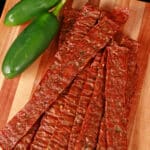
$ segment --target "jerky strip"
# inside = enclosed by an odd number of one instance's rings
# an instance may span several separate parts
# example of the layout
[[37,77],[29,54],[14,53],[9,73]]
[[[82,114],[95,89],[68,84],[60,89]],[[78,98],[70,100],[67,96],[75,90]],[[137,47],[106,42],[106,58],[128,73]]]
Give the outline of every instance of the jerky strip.
[[59,46],[57,47],[60,47],[63,43],[67,37],[68,32],[72,29],[74,22],[75,24],[76,19],[79,15],[79,11],[75,9],[72,8],[72,6],[73,0],[67,0],[67,1],[63,9],[62,16],[62,20],[59,38]]
[[80,132],[83,120],[85,116],[86,110],[88,106],[92,96],[94,88],[94,86],[97,74],[98,62],[99,60],[100,62],[101,56],[97,56],[93,65],[93,66],[89,72],[89,77],[88,77],[83,89],[83,90],[80,97],[79,104],[76,111],[76,115],[74,119],[74,122],[72,127],[70,136],[69,140],[68,149],[70,149],[70,150],[75,148],[76,141]]
[[105,107],[106,127],[106,129],[107,149],[126,150],[127,150],[127,122],[126,109],[125,104],[126,106],[125,99],[125,94],[127,79],[127,57],[128,49],[124,47],[119,47],[116,43],[112,43],[112,46],[107,47],[108,54],[107,61],[107,69],[106,78],[105,93],[106,103]]
[[97,67],[98,69],[98,73],[96,79],[96,81],[94,87],[94,91],[88,107],[86,111],[86,114],[84,120],[82,124],[82,127],[76,143],[75,148],[76,149],[95,149],[97,144],[97,140],[99,131],[100,123],[102,117],[104,105],[103,92],[104,94],[104,78],[105,72],[104,74],[105,64],[105,52],[102,58]]
[[127,116],[129,116],[130,111],[132,103],[132,101],[131,100],[134,95],[136,91],[137,82],[138,78],[138,71],[139,71],[137,63],[137,55],[139,47],[139,43],[137,41],[130,39],[127,37],[123,36],[121,40],[120,45],[124,46],[125,47],[129,48],[128,63],[127,81],[126,90],[126,96]]
[[63,97],[59,99],[56,104],[53,104],[51,108],[50,107],[49,112],[46,112],[42,119],[40,126],[37,132],[31,145],[31,148],[34,149],[46,149],[49,142],[49,140],[54,131],[54,128],[57,121],[57,114],[61,113],[59,111],[59,109],[62,105],[63,107],[63,100],[62,102]]

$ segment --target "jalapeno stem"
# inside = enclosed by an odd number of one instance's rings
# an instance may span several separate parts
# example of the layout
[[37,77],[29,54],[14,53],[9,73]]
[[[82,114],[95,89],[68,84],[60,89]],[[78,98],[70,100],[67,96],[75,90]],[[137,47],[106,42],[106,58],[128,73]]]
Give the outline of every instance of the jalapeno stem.
[[67,1],[65,0],[61,0],[61,2],[57,5],[52,13],[56,16],[58,16],[60,11],[65,3]]

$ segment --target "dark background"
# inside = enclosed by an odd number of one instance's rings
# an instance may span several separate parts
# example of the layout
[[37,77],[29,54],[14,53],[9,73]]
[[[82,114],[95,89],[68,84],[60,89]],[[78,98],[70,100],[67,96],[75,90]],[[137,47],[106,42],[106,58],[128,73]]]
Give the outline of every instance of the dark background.
[[150,0],[139,0],[145,2],[150,2]]
[[2,12],[2,11],[6,0],[0,0],[0,17]]

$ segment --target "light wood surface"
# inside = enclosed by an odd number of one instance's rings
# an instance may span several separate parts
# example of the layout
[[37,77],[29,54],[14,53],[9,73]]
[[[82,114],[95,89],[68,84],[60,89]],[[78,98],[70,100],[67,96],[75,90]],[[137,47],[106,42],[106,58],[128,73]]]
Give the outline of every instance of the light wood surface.
[[[131,128],[130,135],[129,150],[150,150],[150,58],[149,54],[150,50],[150,4],[143,3],[136,0],[100,0],[100,7],[104,8],[109,9],[115,6],[128,7],[130,11],[130,17],[124,28],[124,32],[131,37],[138,40],[141,44],[139,55],[140,77],[141,79],[139,83],[140,90],[137,94],[138,101],[136,101],[135,108],[133,108],[133,112],[131,116]],[[56,44],[53,42],[52,44],[40,58],[33,64],[23,73],[19,76],[13,79],[9,80],[4,78],[0,70],[0,128],[2,128],[6,123],[9,120],[20,110],[29,99],[36,86],[39,82],[41,78],[46,70],[47,66],[51,63],[52,56],[54,55],[56,48]],[[21,26],[13,27],[8,27],[4,26],[3,21],[7,11],[19,0],[7,0],[3,12],[2,16],[0,19],[0,68],[4,57],[8,49],[16,37],[23,29],[27,24]],[[80,0],[75,0],[74,7],[79,6],[82,2],[86,2],[86,0],[78,1]]]

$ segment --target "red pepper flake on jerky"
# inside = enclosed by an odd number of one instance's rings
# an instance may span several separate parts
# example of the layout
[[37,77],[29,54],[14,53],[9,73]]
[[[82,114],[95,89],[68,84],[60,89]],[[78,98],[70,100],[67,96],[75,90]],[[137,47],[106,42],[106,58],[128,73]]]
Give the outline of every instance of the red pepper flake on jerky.
[[97,73],[95,84],[94,87],[94,91],[88,107],[86,111],[85,117],[82,124],[81,130],[76,143],[75,148],[76,149],[95,149],[96,147],[99,130],[101,118],[102,116],[104,105],[103,98],[104,88],[104,84],[105,72],[104,74],[105,68],[105,52],[102,58],[98,63],[97,67],[98,71],[98,75]]
[[127,79],[127,60],[128,56],[127,55],[129,50],[127,48],[118,46],[116,43],[112,43],[112,45],[108,47],[107,48],[108,55],[106,69],[107,69],[106,74],[105,96],[106,100],[105,109],[106,133],[107,145],[107,149],[123,150],[127,150],[127,119],[126,110],[125,95]]
[[[81,37],[78,43],[75,39],[70,45],[73,46],[69,48],[71,53],[70,55],[68,49],[66,46],[64,52],[57,55],[59,53],[56,53],[58,59],[54,61],[53,65],[49,68],[43,79],[40,83],[33,95],[32,98],[25,106],[0,132],[0,146],[4,148],[13,148],[18,141],[27,133],[39,117],[49,108],[52,103],[56,101],[58,97],[70,84],[79,72],[81,72],[88,62],[94,57],[95,57],[96,53],[106,46],[106,45],[117,31],[119,30],[119,24],[108,18],[106,16],[101,22],[101,23],[92,28],[88,34],[88,35],[81,39]],[[99,14],[97,10],[90,14],[91,18],[96,21],[96,15],[98,18]],[[87,14],[85,12],[85,17]]]

